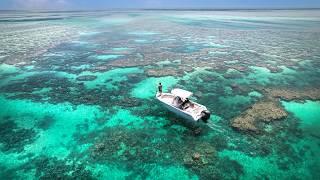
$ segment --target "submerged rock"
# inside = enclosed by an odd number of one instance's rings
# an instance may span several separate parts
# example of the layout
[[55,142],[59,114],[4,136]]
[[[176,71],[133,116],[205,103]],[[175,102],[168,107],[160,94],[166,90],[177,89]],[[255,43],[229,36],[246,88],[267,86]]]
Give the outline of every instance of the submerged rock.
[[200,160],[201,155],[200,154],[196,152],[196,153],[193,154],[192,157],[193,160]]
[[256,132],[259,130],[256,126],[257,123],[262,121],[263,122],[268,122],[281,119],[286,117],[288,115],[286,111],[282,108],[279,105],[276,101],[270,99],[268,100],[261,101],[256,103],[239,116],[235,118],[232,122],[232,127],[237,129],[239,130],[248,131],[252,131]]
[[193,130],[193,134],[196,136],[200,135],[202,131],[203,130],[199,127],[200,128],[195,128],[197,129]]

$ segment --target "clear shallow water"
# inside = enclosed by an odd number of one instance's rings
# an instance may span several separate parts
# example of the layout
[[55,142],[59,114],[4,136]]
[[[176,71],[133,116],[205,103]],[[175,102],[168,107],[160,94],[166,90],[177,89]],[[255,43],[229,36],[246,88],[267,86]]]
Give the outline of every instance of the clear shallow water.
[[[40,13],[34,12],[0,12],[0,19],[0,167],[0,178],[5,179],[24,179],[69,177],[103,179],[214,179],[293,179],[319,179],[320,128],[320,99],[303,96],[297,100],[275,99],[264,90],[282,88],[294,91],[309,89],[319,92],[320,82],[320,11],[307,11],[205,11],[177,12],[173,11],[91,12]],[[194,127],[182,124],[179,118],[169,113],[152,99],[158,82],[163,82],[165,91],[177,87],[187,89],[195,93],[194,99],[208,107],[213,114],[208,125],[198,124]],[[231,127],[233,119],[254,104],[270,98],[289,114],[281,120],[258,124],[259,132],[240,131]],[[200,127],[203,132],[195,137],[193,130]],[[194,153],[200,153],[200,160],[194,159]]]

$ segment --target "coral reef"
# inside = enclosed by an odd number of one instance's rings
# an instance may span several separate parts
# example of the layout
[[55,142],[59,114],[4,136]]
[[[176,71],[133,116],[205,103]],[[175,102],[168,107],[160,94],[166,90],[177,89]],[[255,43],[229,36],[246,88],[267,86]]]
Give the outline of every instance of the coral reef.
[[294,100],[303,100],[307,99],[314,100],[320,100],[320,93],[319,88],[309,88],[297,89],[279,88],[266,88],[262,90],[264,90],[268,96],[275,98],[278,98],[289,101]]
[[91,156],[94,160],[99,161],[109,161],[111,162],[116,159],[123,161],[131,160],[133,162],[155,163],[161,156],[161,154],[157,154],[156,151],[157,148],[146,148],[155,145],[150,141],[152,137],[147,137],[147,133],[143,132],[128,132],[128,130],[124,130],[121,128],[109,128],[99,139],[99,141],[94,144],[91,148]]
[[[199,167],[203,167],[207,165],[212,163],[212,160],[215,160],[216,156],[216,151],[214,147],[207,143],[202,143],[197,146],[195,146],[193,150],[187,150],[186,149],[185,154],[183,157],[183,161],[184,165],[192,168]],[[213,164],[215,164],[214,162]]]
[[76,79],[76,80],[81,81],[91,81],[96,79],[98,77],[91,75],[84,75],[82,76],[78,76]]
[[[2,51],[2,55],[6,56],[5,62],[9,64],[31,64],[31,61],[24,61],[29,58],[33,58],[43,53],[48,49],[60,44],[69,40],[73,37],[75,37],[75,29],[67,26],[61,25],[56,25],[48,23],[43,24],[39,27],[37,23],[32,25],[25,25],[9,24],[5,26],[1,26],[2,32],[1,30],[2,37],[0,40],[0,44],[6,44],[6,46],[1,46]],[[3,33],[6,29],[9,33]],[[26,43],[20,43],[24,41]]]
[[119,99],[118,103],[117,104],[117,105],[125,107],[136,107],[142,105],[142,101],[141,100],[137,98],[132,98],[126,97],[122,99]]
[[175,77],[183,76],[186,72],[192,72],[193,70],[193,68],[189,66],[181,66],[181,65],[177,67],[169,67],[157,68],[147,69],[146,72],[147,76],[154,77],[174,76]]
[[294,100],[298,101],[302,101],[307,99],[314,100],[320,100],[320,91],[316,88],[293,89],[283,88],[257,88],[259,91],[264,93],[266,97],[253,105],[248,109],[232,120],[231,125],[234,128],[240,130],[257,132],[261,130],[256,126],[260,122],[269,122],[287,117],[288,113],[279,105],[278,100],[279,99],[290,101]]
[[18,173],[16,171],[18,170],[14,168],[9,168],[5,166],[1,165],[0,166],[0,170],[1,168],[0,174],[0,178],[3,179],[19,179]]
[[[243,173],[241,165],[235,161],[226,158],[221,161],[217,156],[217,152],[215,148],[215,144],[216,138],[212,139],[212,142],[205,142],[199,139],[196,141],[192,141],[196,137],[185,135],[182,142],[179,136],[168,129],[170,133],[165,137],[170,139],[170,141],[160,141],[163,137],[156,134],[150,136],[150,130],[133,130],[129,131],[122,128],[114,128],[116,127],[102,130],[103,134],[97,133],[96,135],[100,134],[98,138],[90,136],[97,141],[90,148],[90,152],[92,161],[102,163],[125,162],[126,166],[135,172],[139,172],[142,174],[148,174],[144,168],[147,164],[157,163],[172,164],[181,163],[187,168],[194,172],[201,178],[216,177],[221,177],[225,176],[219,170],[225,169],[231,173],[230,177],[236,178]],[[161,152],[157,151],[161,148]]]
[[39,179],[92,179],[96,179],[90,171],[86,169],[86,166],[82,163],[70,160],[61,160],[55,157],[39,156],[37,157],[32,159],[21,167],[26,171],[33,169],[35,169],[35,176]]
[[19,152],[23,151],[25,145],[32,143],[36,138],[37,133],[32,129],[21,128],[17,126],[15,122],[11,120],[6,120],[8,121],[2,122],[0,124],[0,142],[3,146],[1,151],[10,151]]
[[151,77],[156,77],[169,76],[173,76],[177,77],[182,75],[184,73],[182,72],[178,72],[176,68],[164,68],[166,69],[160,68],[162,69],[148,69],[146,72],[147,75]]
[[45,116],[42,120],[38,121],[38,124],[37,122],[36,127],[40,128],[41,129],[46,130],[50,128],[55,122],[55,119],[53,117],[49,116]]
[[263,122],[269,122],[285,118],[287,116],[287,112],[283,110],[277,102],[272,100],[265,100],[257,102],[239,116],[235,118],[232,122],[232,127],[241,130],[258,132],[259,129],[256,126],[257,123],[262,121]]
[[[0,93],[8,93],[13,94],[8,98],[15,99],[32,99],[33,101],[48,102],[55,104],[65,102],[69,102],[76,105],[85,104],[91,104],[103,106],[111,107],[115,105],[127,107],[131,107],[135,105],[139,105],[141,102],[137,99],[129,97],[128,96],[130,88],[135,85],[131,82],[139,81],[142,77],[135,74],[130,74],[128,81],[112,82],[113,87],[114,86],[118,88],[114,89],[110,89],[102,88],[87,89],[84,84],[84,82],[75,82],[65,77],[58,77],[51,73],[40,73],[14,82],[4,86],[0,87]],[[41,91],[44,89],[49,89],[48,91]],[[88,77],[91,78],[91,76],[85,76],[86,80]],[[110,103],[110,101],[114,101],[114,104]]]
[[[319,135],[307,133],[301,126],[301,121],[291,113],[287,113],[279,104],[279,100],[292,101],[319,100],[319,24],[310,20],[315,18],[314,13],[298,13],[298,19],[295,11],[290,11],[290,17],[282,11],[224,12],[147,12],[128,13],[98,12],[40,13],[41,21],[37,21],[39,13],[22,12],[17,16],[6,13],[10,23],[0,23],[1,48],[0,65],[0,100],[4,106],[0,113],[1,179],[90,179],[95,177],[102,179],[170,179],[175,178],[184,179],[283,179],[290,178],[319,179],[319,160],[315,158],[319,151]],[[194,92],[196,101],[206,106],[213,113],[207,125],[198,124],[190,127],[179,118],[166,111],[152,98],[156,84],[161,80],[166,88],[178,87]],[[46,106],[39,106],[35,112],[28,114],[35,106],[21,110],[18,100],[37,102]],[[228,13],[233,20],[227,19],[215,14]],[[281,21],[272,21],[271,14],[281,17]],[[53,105],[56,109],[44,109]],[[39,130],[39,139],[35,140]],[[48,15],[49,19],[41,19]],[[53,113],[53,117],[45,116]],[[53,15],[56,20],[51,22]]]

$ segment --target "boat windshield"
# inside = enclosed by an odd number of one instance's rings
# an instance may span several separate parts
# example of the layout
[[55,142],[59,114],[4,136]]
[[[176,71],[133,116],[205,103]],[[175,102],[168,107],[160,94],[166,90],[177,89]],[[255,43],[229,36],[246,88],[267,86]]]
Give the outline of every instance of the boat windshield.
[[172,105],[180,109],[181,108],[181,104],[183,103],[182,99],[178,96],[176,96],[173,100]]

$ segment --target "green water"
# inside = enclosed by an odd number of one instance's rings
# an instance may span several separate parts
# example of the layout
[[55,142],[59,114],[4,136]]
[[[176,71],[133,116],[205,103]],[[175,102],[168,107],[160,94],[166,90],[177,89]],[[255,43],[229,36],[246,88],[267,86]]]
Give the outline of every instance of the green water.
[[[270,10],[258,11],[145,11],[49,12],[0,12],[0,51],[0,179],[320,179],[320,139],[320,100],[318,96],[311,98],[312,94],[305,94],[292,101],[270,96],[267,89],[284,89],[301,92],[319,92],[320,86],[320,10]],[[153,98],[161,81],[164,93],[178,87],[195,93],[191,99],[204,105],[212,112],[208,124],[202,122],[190,124],[167,110]],[[241,115],[253,105],[270,100],[288,113],[285,118],[269,122],[259,122],[265,119],[256,119],[257,132],[241,131],[232,127],[233,120]],[[37,17],[45,18],[41,22]]]

